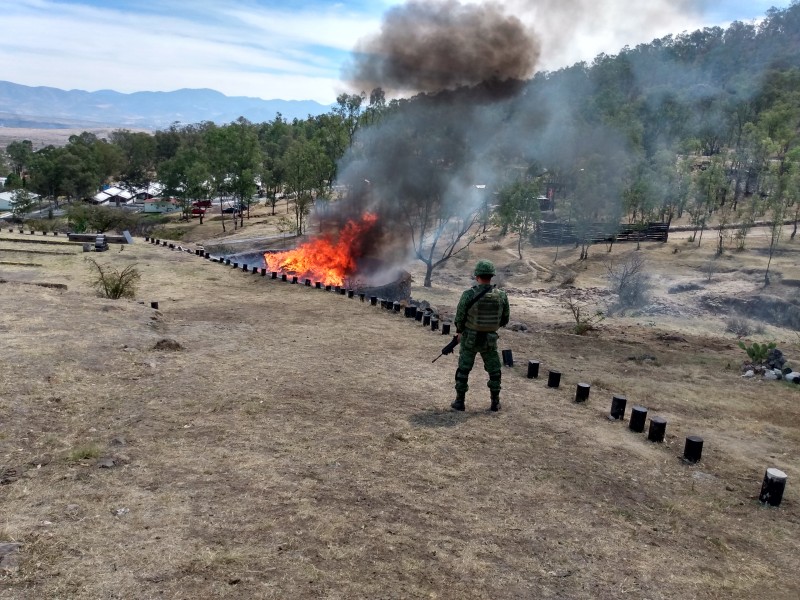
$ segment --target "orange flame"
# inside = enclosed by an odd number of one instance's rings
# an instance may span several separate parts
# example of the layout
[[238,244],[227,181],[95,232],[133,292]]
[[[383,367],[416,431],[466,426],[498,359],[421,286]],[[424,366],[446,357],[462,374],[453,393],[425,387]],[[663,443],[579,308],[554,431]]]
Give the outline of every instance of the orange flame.
[[374,228],[378,219],[377,214],[365,213],[358,222],[352,220],[348,221],[337,236],[323,235],[297,247],[293,250],[277,253],[266,253],[264,257],[268,270],[295,274],[299,277],[321,282],[325,285],[343,285],[346,277],[350,276],[356,271],[357,261],[361,256],[362,243],[365,235]]

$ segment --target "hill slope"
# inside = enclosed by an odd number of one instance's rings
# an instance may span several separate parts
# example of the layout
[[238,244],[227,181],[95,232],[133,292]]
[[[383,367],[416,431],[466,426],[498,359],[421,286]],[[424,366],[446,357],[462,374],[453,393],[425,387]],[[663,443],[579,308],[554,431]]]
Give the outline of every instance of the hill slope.
[[230,97],[209,89],[185,89],[169,92],[140,92],[124,94],[109,90],[90,92],[79,90],[68,91],[49,87],[31,87],[0,80],[0,126],[36,128],[107,127],[164,128],[174,122],[193,123],[208,121],[228,123],[242,116],[254,122],[271,121],[279,112],[288,120],[324,113],[329,108],[314,101],[265,100],[247,97]]

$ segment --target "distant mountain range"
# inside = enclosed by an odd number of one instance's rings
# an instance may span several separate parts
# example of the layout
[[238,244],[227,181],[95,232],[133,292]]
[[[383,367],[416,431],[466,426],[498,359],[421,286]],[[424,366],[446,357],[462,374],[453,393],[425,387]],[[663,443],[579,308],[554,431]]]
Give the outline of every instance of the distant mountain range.
[[169,92],[140,92],[125,94],[109,90],[90,92],[78,90],[64,90],[48,87],[30,87],[0,80],[0,126],[49,129],[85,127],[89,128],[110,127],[152,129],[166,128],[175,121],[185,124],[212,121],[222,125],[243,116],[253,122],[272,121],[279,112],[288,120],[326,113],[331,108],[314,101],[265,100],[251,97],[230,97],[210,89],[185,89]]

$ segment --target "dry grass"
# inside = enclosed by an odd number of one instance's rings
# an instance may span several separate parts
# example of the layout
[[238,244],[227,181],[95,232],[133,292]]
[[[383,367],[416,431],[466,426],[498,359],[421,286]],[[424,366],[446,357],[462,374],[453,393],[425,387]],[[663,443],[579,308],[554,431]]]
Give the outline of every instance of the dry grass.
[[[744,356],[719,317],[639,316],[610,319],[588,337],[568,333],[570,316],[534,272],[506,275],[515,318],[531,325],[531,333],[503,332],[501,346],[513,349],[518,366],[504,369],[503,411],[490,415],[482,369],[473,370],[466,414],[449,413],[455,363],[452,357],[430,363],[447,340],[406,320],[340,296],[249,275],[183,254],[137,242],[122,253],[107,253],[120,267],[135,262],[142,273],[139,302],[96,298],[81,256],[42,256],[43,270],[4,265],[3,279],[65,283],[69,291],[1,283],[0,467],[15,467],[20,477],[0,489],[1,539],[22,542],[20,571],[2,576],[0,598],[620,598],[796,598],[800,589],[800,514],[797,491],[800,412],[797,388],[742,380],[737,369]],[[621,393],[669,420],[666,443],[658,446],[606,419],[611,393]],[[488,240],[435,276],[436,289],[413,292],[441,307],[452,306],[476,256],[489,256],[502,268],[515,258]],[[677,281],[702,278],[691,270],[707,259],[699,252],[656,246],[644,250],[664,290]],[[781,509],[763,509],[756,501],[764,468],[777,465],[790,475]],[[578,288],[601,284],[603,252],[598,248],[588,263],[575,265]],[[524,377],[528,357],[563,372],[561,389]],[[685,435],[700,434],[707,440],[702,463],[690,467],[679,461]],[[800,349],[790,332],[770,329],[791,359],[800,363]],[[593,383],[586,406],[571,402],[577,381]],[[759,258],[735,255],[733,282]],[[160,352],[155,345],[166,337],[181,344],[181,352]],[[778,259],[776,270],[796,269],[790,255]],[[530,252],[539,265],[551,263],[545,251]],[[97,468],[101,457],[114,458],[115,468]],[[663,341],[664,333],[677,333],[686,341]],[[648,354],[657,361],[628,359]]]

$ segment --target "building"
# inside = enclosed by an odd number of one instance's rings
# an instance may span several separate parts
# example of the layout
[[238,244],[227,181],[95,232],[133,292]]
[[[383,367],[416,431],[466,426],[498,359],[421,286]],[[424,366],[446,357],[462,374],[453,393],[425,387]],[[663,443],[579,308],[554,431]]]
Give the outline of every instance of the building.
[[158,213],[163,214],[175,212],[181,210],[180,203],[174,198],[152,198],[144,201],[144,213]]

